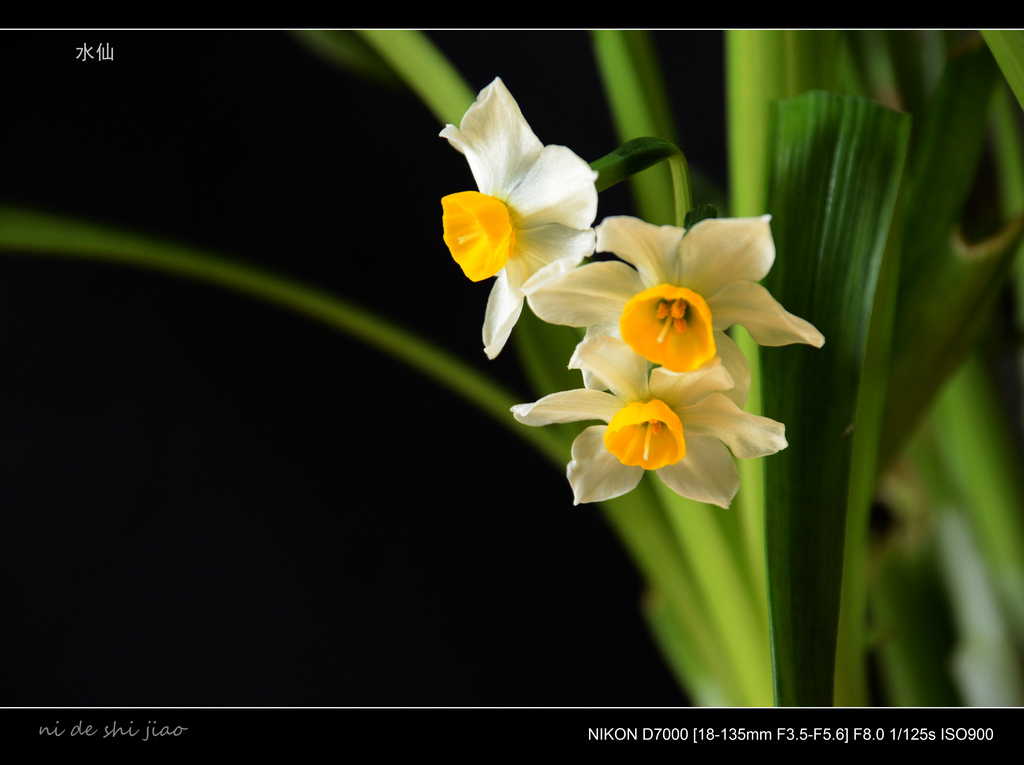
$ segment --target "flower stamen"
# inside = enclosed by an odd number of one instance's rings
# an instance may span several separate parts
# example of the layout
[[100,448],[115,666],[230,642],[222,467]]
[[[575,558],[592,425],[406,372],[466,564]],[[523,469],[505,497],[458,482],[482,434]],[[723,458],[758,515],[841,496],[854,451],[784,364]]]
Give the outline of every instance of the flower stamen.
[[612,418],[604,435],[605,447],[625,465],[638,466],[654,470],[677,462],[684,457],[686,451],[682,425],[678,416],[663,402],[657,399],[646,402],[635,402],[627,405]]
[[464,244],[464,243],[485,234],[482,228],[479,228],[465,235],[461,235],[457,237],[458,244]]
[[673,325],[674,320],[670,317],[665,320],[665,321],[662,329],[657,339],[658,344],[663,343],[670,329]]
[[665,319],[663,327],[657,339],[658,344],[663,343],[668,333],[670,328],[674,328],[679,333],[686,331],[687,324],[684,318],[687,306],[686,302],[681,299],[677,299],[670,304],[666,301],[659,302],[656,313],[657,319]]
[[652,435],[656,435],[660,433],[662,424],[659,420],[653,419],[649,419],[646,431],[643,458],[645,461],[649,460],[650,448]]
[[692,290],[667,284],[661,284],[636,295],[627,302],[620,318],[620,330],[622,337],[635,351],[649,360],[677,372],[692,371],[716,355],[711,313],[705,300]]

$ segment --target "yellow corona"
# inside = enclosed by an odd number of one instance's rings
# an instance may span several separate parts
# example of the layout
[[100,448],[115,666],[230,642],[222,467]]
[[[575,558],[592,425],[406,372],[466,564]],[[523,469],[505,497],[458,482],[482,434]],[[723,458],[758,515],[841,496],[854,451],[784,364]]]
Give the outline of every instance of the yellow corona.
[[713,329],[711,312],[706,301],[698,294],[686,288],[661,283],[630,298],[624,306],[620,319],[620,332],[623,339],[632,349],[649,360],[675,372],[687,372],[696,369],[716,355],[716,344]]

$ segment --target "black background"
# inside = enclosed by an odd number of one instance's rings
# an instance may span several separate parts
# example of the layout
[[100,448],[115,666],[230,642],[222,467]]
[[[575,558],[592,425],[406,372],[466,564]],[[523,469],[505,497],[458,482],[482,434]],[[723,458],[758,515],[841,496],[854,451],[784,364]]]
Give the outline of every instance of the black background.
[[[638,607],[644,583],[596,507],[573,507],[568,481],[512,434],[439,387],[377,352],[319,324],[214,287],[122,267],[0,252],[0,346],[3,352],[0,433],[0,579],[3,583],[5,675],[0,700],[4,706],[648,706],[686,703],[648,635]],[[486,362],[480,334],[489,285],[466,281],[441,242],[440,197],[474,187],[466,160],[436,135],[442,126],[413,96],[364,82],[318,58],[286,32],[77,31],[0,33],[4,81],[0,200],[140,231],[280,271],[404,323],[533,400],[511,346],[494,362]],[[566,144],[590,162],[617,146],[586,32],[431,32],[476,91],[501,75],[542,143]],[[678,129],[691,164],[724,181],[721,33],[660,31],[655,37],[672,94]],[[625,193],[616,188],[600,197],[598,216],[633,213]],[[114,61],[76,61],[78,47],[110,44]]]

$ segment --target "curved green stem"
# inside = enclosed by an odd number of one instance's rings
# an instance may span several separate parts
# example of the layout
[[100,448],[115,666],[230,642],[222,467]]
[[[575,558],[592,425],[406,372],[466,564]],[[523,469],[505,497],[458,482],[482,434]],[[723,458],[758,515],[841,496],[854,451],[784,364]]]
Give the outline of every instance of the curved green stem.
[[644,137],[630,140],[609,154],[590,163],[591,168],[600,174],[595,185],[600,192],[664,160],[668,159],[672,180],[674,224],[683,228],[686,214],[692,207],[692,196],[688,163],[682,151],[675,144],[658,138]]
[[520,400],[502,386],[444,350],[381,317],[316,288],[258,268],[183,246],[60,216],[0,204],[0,251],[67,257],[121,264],[161,272],[214,285],[296,312],[359,339],[401,361],[459,395],[529,442],[560,467],[564,464],[564,447],[557,438],[543,429],[518,426],[508,410]]
[[686,214],[693,206],[689,169],[688,164],[681,150],[678,154],[674,154],[669,157],[669,164],[671,172],[674,195],[674,210],[675,226],[683,227]]

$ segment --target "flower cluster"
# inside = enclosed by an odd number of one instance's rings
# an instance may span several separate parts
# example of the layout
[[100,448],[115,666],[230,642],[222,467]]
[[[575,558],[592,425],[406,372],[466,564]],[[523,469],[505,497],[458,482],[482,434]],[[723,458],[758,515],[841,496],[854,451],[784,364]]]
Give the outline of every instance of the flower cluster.
[[[574,441],[567,473],[577,504],[613,498],[633,490],[648,469],[680,495],[728,508],[738,489],[739,478],[733,459],[771,455],[787,446],[782,423],[743,412],[751,379],[746,357],[724,331],[736,323],[745,327],[757,343],[771,347],[801,342],[820,348],[825,339],[810,323],[789,313],[760,284],[776,258],[769,216],[743,219],[705,219],[688,229],[652,225],[632,217],[609,217],[593,230],[597,204],[596,173],[568,148],[540,144],[501,79],[494,79],[464,116],[460,129],[450,124],[440,134],[467,157],[479,190],[449,195],[442,200],[445,243],[467,276],[476,282],[496,275],[482,329],[486,354],[494,359],[506,342],[526,300],[536,315],[551,323],[587,328],[568,366],[583,371],[584,388],[549,395],[534,403],[514,406],[515,419],[530,426],[600,419],[607,425],[589,427]],[[621,260],[579,264],[596,251],[612,253]]]

